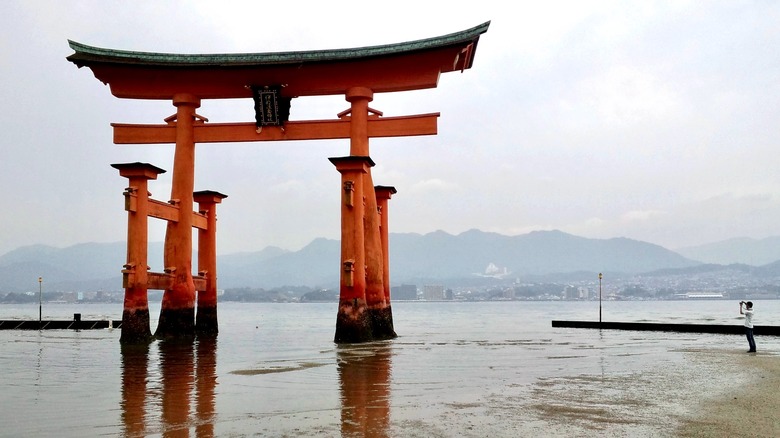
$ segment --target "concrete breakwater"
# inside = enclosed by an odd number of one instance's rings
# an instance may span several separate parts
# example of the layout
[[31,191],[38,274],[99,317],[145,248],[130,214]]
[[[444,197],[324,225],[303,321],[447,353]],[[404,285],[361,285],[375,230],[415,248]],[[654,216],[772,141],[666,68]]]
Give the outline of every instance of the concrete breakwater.
[[74,320],[0,320],[0,330],[65,330],[67,329],[78,330],[105,329],[110,328],[121,328],[122,320],[83,320],[74,317]]
[[[702,324],[647,323],[633,322],[579,321],[553,320],[552,327],[563,328],[601,329],[614,330],[645,331],[657,331],[691,333],[702,333],[735,334],[743,335],[746,328],[742,325]],[[780,326],[760,326],[756,325],[754,328],[754,335],[773,336],[780,336]]]

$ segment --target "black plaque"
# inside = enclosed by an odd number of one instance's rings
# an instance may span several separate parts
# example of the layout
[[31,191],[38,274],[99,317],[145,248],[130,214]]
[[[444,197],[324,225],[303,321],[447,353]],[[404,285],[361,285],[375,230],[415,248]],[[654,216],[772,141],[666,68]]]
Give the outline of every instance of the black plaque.
[[265,126],[282,126],[289,118],[291,99],[281,95],[282,86],[254,86],[252,90],[254,102],[256,125],[259,129]]

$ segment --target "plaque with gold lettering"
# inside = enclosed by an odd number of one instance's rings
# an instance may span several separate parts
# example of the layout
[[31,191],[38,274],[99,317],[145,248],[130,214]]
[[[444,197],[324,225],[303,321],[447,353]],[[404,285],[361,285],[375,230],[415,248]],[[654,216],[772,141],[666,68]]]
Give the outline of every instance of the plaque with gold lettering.
[[252,91],[254,102],[256,125],[259,129],[265,126],[282,126],[289,118],[290,103],[291,99],[281,96],[282,86],[253,86]]

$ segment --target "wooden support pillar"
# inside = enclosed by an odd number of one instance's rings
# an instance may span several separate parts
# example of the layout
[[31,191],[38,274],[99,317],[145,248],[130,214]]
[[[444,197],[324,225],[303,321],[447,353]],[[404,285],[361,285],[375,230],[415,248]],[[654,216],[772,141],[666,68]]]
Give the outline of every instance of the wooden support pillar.
[[384,294],[386,306],[380,315],[378,320],[379,324],[375,324],[374,329],[375,336],[387,338],[395,338],[397,335],[394,330],[391,304],[390,287],[389,248],[389,219],[388,200],[397,192],[394,187],[386,186],[375,186],[375,190],[380,220],[380,231],[383,261],[383,276]]
[[366,342],[372,339],[371,323],[366,306],[366,262],[364,254],[364,195],[361,179],[375,163],[368,157],[350,156],[329,159],[341,174],[341,250],[340,295],[336,326],[335,342],[340,343]]
[[369,116],[369,109],[368,105],[373,99],[373,90],[363,87],[355,87],[348,89],[345,98],[351,104],[350,113],[350,156],[370,156],[369,151],[368,120]]
[[206,216],[207,225],[206,229],[198,229],[198,275],[205,278],[205,291],[198,291],[197,298],[196,331],[197,335],[216,335],[218,331],[217,308],[217,265],[216,242],[216,228],[217,224],[216,207],[227,195],[212,191],[194,192],[194,201],[198,203],[200,213]]
[[200,105],[200,100],[191,94],[176,94],[172,100],[177,109],[176,118],[176,143],[174,155],[174,166],[172,180],[171,203],[177,204],[181,213],[177,221],[169,221],[166,230],[164,254],[165,272],[171,275],[173,279],[170,286],[164,291],[159,321],[155,336],[163,338],[172,337],[189,337],[194,335],[196,289],[192,275],[192,215],[188,213],[193,211],[193,198],[195,163],[195,152],[194,131],[195,111]]
[[151,341],[150,321],[148,303],[148,229],[149,201],[148,180],[153,180],[166,171],[147,163],[118,163],[111,166],[119,170],[120,175],[129,179],[129,185],[125,192],[125,209],[128,213],[127,252],[127,260],[123,270],[123,286],[125,291],[120,342],[125,343],[145,343]]
[[[365,206],[363,223],[364,229],[364,253],[366,268],[366,299],[369,316],[372,326],[376,326],[380,330],[373,330],[374,339],[387,339],[386,329],[383,328],[387,304],[385,298],[383,281],[384,275],[384,266],[380,233],[380,222],[370,167],[359,179],[364,194]],[[369,142],[368,125],[370,109],[368,105],[373,98],[373,91],[364,87],[354,87],[347,90],[346,99],[351,104],[350,113],[350,156],[369,156]]]

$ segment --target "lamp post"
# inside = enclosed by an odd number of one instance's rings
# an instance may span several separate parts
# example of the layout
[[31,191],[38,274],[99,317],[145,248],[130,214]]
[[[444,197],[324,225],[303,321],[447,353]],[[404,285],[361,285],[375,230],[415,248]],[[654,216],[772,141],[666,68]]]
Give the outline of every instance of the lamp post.
[[39,285],[39,328],[41,327],[42,321],[42,277],[38,277]]
[[602,273],[598,273],[599,285],[599,322],[601,326],[602,320],[602,277],[603,277]]

